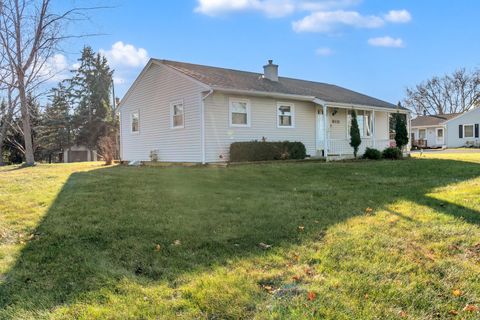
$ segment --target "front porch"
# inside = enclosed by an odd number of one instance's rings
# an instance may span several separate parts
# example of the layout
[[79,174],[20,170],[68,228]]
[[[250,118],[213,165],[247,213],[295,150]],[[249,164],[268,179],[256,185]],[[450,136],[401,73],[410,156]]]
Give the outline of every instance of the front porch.
[[[351,106],[317,106],[317,156],[329,159],[340,159],[353,158],[353,149],[350,145]],[[396,144],[391,135],[390,120],[391,115],[397,112],[396,110],[389,111],[363,107],[365,108],[353,107],[356,112],[362,141],[358,151],[358,156],[364,155],[366,148],[374,148],[381,151]],[[400,110],[407,116],[407,128],[410,133],[410,116],[406,111]],[[406,150],[410,150],[409,145]]]

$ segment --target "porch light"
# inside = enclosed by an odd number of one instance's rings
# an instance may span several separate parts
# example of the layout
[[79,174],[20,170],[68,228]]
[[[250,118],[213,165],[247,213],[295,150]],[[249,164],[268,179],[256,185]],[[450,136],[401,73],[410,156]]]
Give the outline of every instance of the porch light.
[[332,114],[332,116],[334,116],[338,113],[338,109],[336,108],[334,108]]

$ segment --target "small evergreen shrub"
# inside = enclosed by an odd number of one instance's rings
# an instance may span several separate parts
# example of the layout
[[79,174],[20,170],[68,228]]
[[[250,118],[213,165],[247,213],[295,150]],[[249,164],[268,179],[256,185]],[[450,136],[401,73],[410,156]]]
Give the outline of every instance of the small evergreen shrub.
[[358,149],[361,144],[361,137],[358,124],[356,111],[352,109],[351,113],[351,117],[350,138],[350,145],[354,150],[354,157],[357,158]]
[[399,148],[395,147],[388,147],[390,148],[386,148],[383,152],[383,158],[387,159],[396,160],[401,159],[403,155],[402,156],[402,152]]
[[233,162],[258,161],[282,160],[293,159],[304,159],[306,156],[306,149],[302,142],[291,142],[287,141],[281,142],[252,141],[248,142],[235,142],[230,145],[230,161]]
[[378,160],[382,159],[382,152],[376,149],[372,148],[366,148],[366,150],[363,156],[364,159]]

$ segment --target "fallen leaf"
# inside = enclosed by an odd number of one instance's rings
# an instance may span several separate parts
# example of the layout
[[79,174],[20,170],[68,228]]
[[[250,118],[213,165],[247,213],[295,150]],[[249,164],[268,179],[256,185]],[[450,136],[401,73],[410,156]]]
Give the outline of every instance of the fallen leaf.
[[454,310],[450,310],[449,313],[449,314],[454,315],[458,315],[458,311]]
[[292,278],[293,280],[298,282],[299,281],[301,280],[301,276],[298,275],[294,275]]
[[367,299],[369,298],[369,294],[368,293],[364,295],[364,298]]
[[262,288],[266,291],[271,294],[274,293],[274,288],[272,286],[266,285],[262,285]]
[[307,298],[310,302],[311,301],[315,300],[317,295],[316,294],[315,292],[310,291],[309,293],[308,291]]
[[407,317],[407,313],[406,312],[402,310],[402,311],[399,312],[399,316],[402,318],[403,318]]
[[158,252],[162,249],[161,248],[160,244],[156,244],[155,249],[156,252]]
[[476,305],[467,304],[464,308],[463,310],[466,311],[471,312],[475,312],[480,310],[480,308]]
[[369,207],[368,206],[365,210],[365,214],[367,214],[367,215],[372,213],[373,211],[373,209]]
[[300,261],[299,260],[300,257],[298,253],[294,253],[293,255],[293,259],[296,261]]
[[173,243],[173,245],[177,246],[181,245],[181,241],[179,240],[175,240]]
[[261,247],[261,248],[266,250],[267,249],[271,248],[272,246],[273,245],[266,244],[262,242],[260,244],[259,242],[259,247]]
[[452,294],[456,297],[458,297],[462,295],[462,291],[458,289],[456,289],[452,291]]
[[298,231],[302,232],[306,229],[305,228],[304,226],[298,226]]
[[314,275],[314,271],[310,268],[305,268],[304,272],[305,270],[305,272],[308,276],[312,276]]

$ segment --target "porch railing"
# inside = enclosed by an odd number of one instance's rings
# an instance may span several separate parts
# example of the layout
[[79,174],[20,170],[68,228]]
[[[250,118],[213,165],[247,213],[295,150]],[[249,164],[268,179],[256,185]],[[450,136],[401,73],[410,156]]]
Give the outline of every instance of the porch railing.
[[[327,145],[328,155],[334,156],[338,156],[353,155],[353,149],[350,145],[350,140],[344,139],[331,139],[327,141]],[[391,140],[387,139],[367,139],[363,138],[360,147],[359,145],[358,155],[362,155],[365,152],[366,148],[374,148],[379,150],[383,150],[386,148],[391,146]]]

